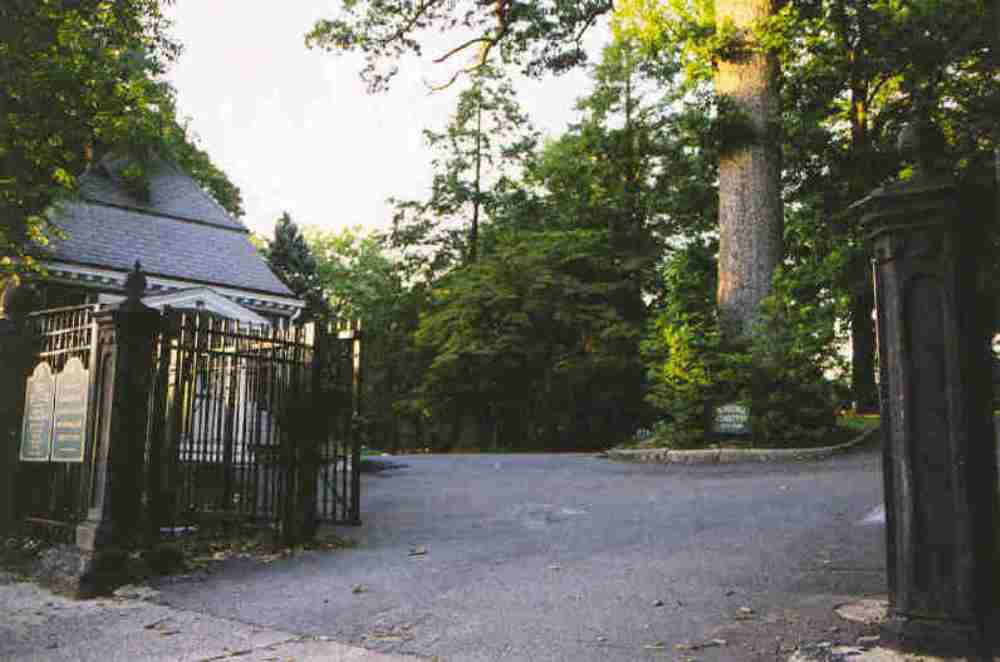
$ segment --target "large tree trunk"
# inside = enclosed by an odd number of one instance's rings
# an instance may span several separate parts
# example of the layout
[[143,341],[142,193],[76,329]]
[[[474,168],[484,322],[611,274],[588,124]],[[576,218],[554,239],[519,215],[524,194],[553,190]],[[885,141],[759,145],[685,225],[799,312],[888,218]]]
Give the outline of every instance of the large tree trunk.
[[[857,280],[854,284],[851,295],[850,314],[852,349],[852,367],[851,380],[852,398],[858,411],[864,413],[877,412],[879,406],[878,393],[875,381],[875,333],[872,315],[875,306],[872,270],[865,260],[856,269]],[[850,201],[859,200],[873,186],[873,150],[868,124],[868,105],[869,87],[867,79],[867,1],[857,4],[858,37],[849,58],[852,64],[851,81],[851,108],[850,112],[852,164],[849,191]],[[843,29],[846,34],[849,30],[845,25]]]
[[[995,191],[994,209],[996,225],[1000,230],[1000,117],[995,117],[993,133],[994,143],[994,169]],[[994,15],[992,58],[995,83],[1000,76],[1000,0],[995,0],[993,9]]]
[[[718,62],[715,80],[716,93],[741,116],[737,121],[748,120],[753,136],[748,140],[743,129],[731,133],[740,135],[737,143],[732,136],[724,136],[719,166],[719,212],[720,228],[719,273],[717,299],[725,338],[738,341],[750,333],[762,300],[771,292],[772,276],[783,255],[783,211],[780,190],[780,147],[777,140],[776,129],[779,116],[778,63],[773,55],[747,52],[742,56]],[[772,14],[776,0],[716,0],[716,24],[721,28],[731,21],[749,45],[753,38],[750,30],[754,22]]]

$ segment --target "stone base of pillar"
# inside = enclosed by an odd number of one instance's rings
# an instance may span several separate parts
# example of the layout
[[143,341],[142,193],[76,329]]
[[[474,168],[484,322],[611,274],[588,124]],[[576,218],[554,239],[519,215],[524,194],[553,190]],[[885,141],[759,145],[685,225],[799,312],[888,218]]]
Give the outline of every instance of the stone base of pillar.
[[116,588],[128,582],[128,554],[124,551],[111,548],[104,548],[97,551],[85,551],[74,545],[59,545],[49,549],[36,561],[33,571],[34,580],[56,593],[77,599],[85,599],[109,594]]
[[891,647],[903,650],[943,656],[966,656],[970,659],[980,659],[976,656],[989,653],[990,646],[989,642],[984,642],[975,624],[967,622],[921,618],[892,612],[881,628],[881,641]]
[[110,522],[106,521],[98,521],[88,520],[76,527],[76,545],[82,550],[88,552],[96,552],[104,547],[113,546],[112,527]]

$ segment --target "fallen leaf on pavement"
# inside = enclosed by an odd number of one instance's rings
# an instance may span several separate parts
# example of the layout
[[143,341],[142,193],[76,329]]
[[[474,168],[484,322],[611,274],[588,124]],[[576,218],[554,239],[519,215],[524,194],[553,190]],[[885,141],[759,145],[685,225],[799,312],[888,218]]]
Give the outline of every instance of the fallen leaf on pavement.
[[675,649],[679,651],[696,651],[714,647],[725,646],[728,642],[723,639],[713,639],[708,641],[696,643],[679,644],[675,645]]

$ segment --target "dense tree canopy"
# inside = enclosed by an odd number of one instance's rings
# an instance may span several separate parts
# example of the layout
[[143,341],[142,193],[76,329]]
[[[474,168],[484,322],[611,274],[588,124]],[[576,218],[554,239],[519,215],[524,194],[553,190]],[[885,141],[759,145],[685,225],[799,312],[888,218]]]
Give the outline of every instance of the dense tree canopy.
[[[616,2],[358,2],[316,25],[306,40],[315,47],[362,52],[367,63],[362,75],[372,91],[384,90],[408,55],[422,56],[429,36],[439,30],[453,37],[451,49],[434,55],[444,84],[471,85],[484,66],[516,66],[531,74],[558,72],[586,61],[580,36],[603,16],[611,16],[616,42],[593,71],[595,92],[580,102],[582,121],[534,152],[500,185],[472,197],[485,203],[475,266],[454,257],[428,273],[413,342],[428,369],[404,401],[458,435],[463,415],[492,423],[494,432],[479,437],[497,442],[513,427],[506,410],[552,412],[550,442],[577,417],[598,419],[603,408],[625,411],[633,425],[647,414],[633,404],[643,396],[673,422],[677,437],[704,435],[704,407],[721,397],[753,402],[758,433],[774,443],[829,426],[834,405],[850,398],[863,407],[874,404],[874,341],[870,279],[861,227],[842,211],[877,185],[907,172],[895,150],[896,135],[917,107],[932,115],[945,130],[947,157],[961,181],[977,179],[995,160],[997,94],[994,76],[997,10],[985,0],[894,2],[887,0],[623,0]],[[591,371],[588,361],[545,360],[563,352],[550,343],[553,319],[574,321],[587,357],[614,356],[612,373]],[[566,301],[548,316],[531,312],[543,309],[536,281],[566,288]],[[616,395],[562,385],[558,400],[541,396],[566,373],[581,378],[577,384],[611,383]],[[728,315],[759,336],[737,348],[722,343]],[[852,371],[845,374],[840,352],[848,330],[853,341]],[[577,307],[574,291],[593,293],[588,307]],[[632,360],[646,369],[640,380],[627,377]],[[446,253],[424,248],[423,263]],[[533,401],[514,403],[525,390],[537,394]],[[841,387],[848,374],[854,390],[848,398]],[[425,206],[430,225],[444,216]],[[396,250],[413,238],[397,233]],[[452,235],[466,246],[469,233]]]
[[6,223],[0,228],[0,275],[33,267],[33,250],[44,241],[49,229],[45,212],[56,200],[74,194],[77,178],[92,161],[110,151],[132,156],[135,167],[129,172],[141,181],[144,163],[154,154],[175,160],[188,171],[231,213],[242,215],[241,193],[196,144],[176,112],[172,89],[161,79],[166,65],[179,53],[179,46],[169,38],[160,0],[51,0],[12,0],[0,4],[0,214]]

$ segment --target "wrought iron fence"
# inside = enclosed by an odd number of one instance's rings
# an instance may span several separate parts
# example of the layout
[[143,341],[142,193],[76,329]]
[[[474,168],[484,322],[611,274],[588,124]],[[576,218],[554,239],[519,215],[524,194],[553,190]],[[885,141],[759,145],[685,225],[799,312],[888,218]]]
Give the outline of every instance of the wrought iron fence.
[[[150,524],[166,533],[214,518],[270,524],[279,530],[293,520],[308,528],[319,521],[342,523],[360,522],[361,376],[361,336],[358,324],[255,326],[199,311],[164,310],[154,338],[144,455],[141,459],[143,509]],[[86,515],[96,435],[102,406],[90,397],[84,462],[19,462],[16,474],[17,516],[68,531]],[[98,390],[96,304],[42,311],[29,316],[37,338],[35,363],[47,363],[54,374],[60,373],[71,359],[78,358],[89,371],[91,396]]]
[[[355,369],[360,340],[354,332],[333,335],[313,324],[283,328],[242,324],[238,321],[193,311],[167,311],[157,345],[147,444],[147,502],[164,531],[181,529],[215,517],[278,525],[298,516],[334,522],[359,521],[358,457],[361,451],[354,424],[359,403],[354,386],[360,378]],[[290,513],[289,508],[302,508],[303,513]]]

